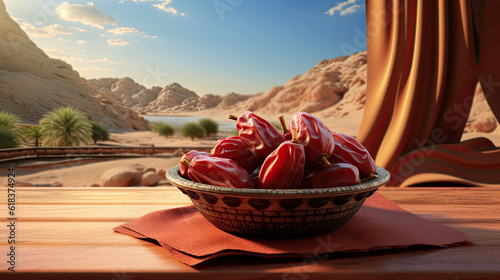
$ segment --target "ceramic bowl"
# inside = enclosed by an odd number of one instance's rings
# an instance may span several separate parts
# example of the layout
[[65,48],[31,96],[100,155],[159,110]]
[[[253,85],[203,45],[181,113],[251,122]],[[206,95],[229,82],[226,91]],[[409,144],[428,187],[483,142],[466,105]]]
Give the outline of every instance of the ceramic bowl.
[[207,220],[220,229],[234,234],[283,238],[315,235],[331,231],[339,227],[353,217],[367,198],[375,192],[378,188],[389,180],[390,176],[389,172],[377,166],[377,178],[354,185],[330,188],[304,189],[261,189],[233,188],[197,183],[180,176],[178,165],[167,171],[166,178],[182,192],[189,197],[196,208]]

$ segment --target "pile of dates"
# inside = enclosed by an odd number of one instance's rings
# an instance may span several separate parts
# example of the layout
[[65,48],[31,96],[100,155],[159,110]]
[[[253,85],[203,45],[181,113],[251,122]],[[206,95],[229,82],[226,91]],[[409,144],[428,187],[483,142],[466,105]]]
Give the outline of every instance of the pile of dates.
[[251,112],[247,111],[238,117],[230,115],[230,118],[237,120],[238,136],[234,136],[220,139],[210,153],[192,150],[182,156],[180,163],[180,175],[195,182],[225,187],[240,188],[279,189],[294,189],[327,188],[351,185],[376,178],[376,166],[373,159],[365,148],[353,137],[339,132],[333,132],[319,119],[306,112],[298,112],[294,114],[287,129],[284,119],[280,117],[282,132],[266,120]]

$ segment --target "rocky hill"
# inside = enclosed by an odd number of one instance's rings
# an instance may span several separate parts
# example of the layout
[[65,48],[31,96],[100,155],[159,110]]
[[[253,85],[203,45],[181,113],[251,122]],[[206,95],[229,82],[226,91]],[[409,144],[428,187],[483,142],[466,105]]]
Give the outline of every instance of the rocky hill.
[[142,118],[138,113],[125,107],[114,104],[103,103],[89,95],[86,88],[81,82],[79,74],[68,64],[63,61],[49,57],[29,39],[27,35],[13,19],[8,14],[4,3],[0,0],[0,110],[11,112],[21,117],[23,122],[30,123],[37,123],[42,116],[52,110],[61,106],[70,106],[82,110],[90,119],[102,122],[111,127],[127,128],[141,130],[149,129],[149,123]]
[[[367,61],[366,52],[361,52],[348,56],[338,57],[329,60],[325,59],[302,75],[295,76],[282,86],[275,86],[265,93],[251,98],[248,100],[237,105],[241,111],[245,109],[265,114],[270,113],[293,113],[299,111],[306,111],[312,113],[324,110],[344,103],[353,105],[355,110],[360,110],[364,108],[364,104],[366,88],[366,71]],[[341,113],[335,116],[342,116]]]
[[82,82],[86,87],[89,94],[105,103],[114,104],[119,104],[133,109],[139,112],[151,114],[169,114],[195,112],[215,107],[228,108],[242,101],[248,100],[251,96],[234,93],[230,93],[222,96],[211,94],[206,94],[201,97],[194,92],[184,87],[177,83],[171,83],[163,88],[159,87],[153,87],[149,89],[137,83],[129,77],[123,78],[109,78],[91,79],[87,80],[82,78]]

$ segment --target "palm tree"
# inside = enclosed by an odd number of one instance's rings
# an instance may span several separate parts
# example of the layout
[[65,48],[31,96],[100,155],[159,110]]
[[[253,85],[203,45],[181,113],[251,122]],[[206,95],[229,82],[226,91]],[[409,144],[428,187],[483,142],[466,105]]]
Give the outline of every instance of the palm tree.
[[109,140],[110,134],[108,129],[103,123],[95,121],[89,121],[92,127],[92,138],[94,142],[94,144],[97,144],[98,141],[104,141]]
[[77,109],[70,107],[61,107],[54,110],[45,115],[40,121],[42,138],[41,138],[43,146],[84,146],[92,144],[92,127],[87,118],[82,112]]
[[24,135],[27,141],[34,141],[34,145],[37,147],[38,147],[40,143],[39,141],[42,135],[40,126],[32,126],[25,129]]

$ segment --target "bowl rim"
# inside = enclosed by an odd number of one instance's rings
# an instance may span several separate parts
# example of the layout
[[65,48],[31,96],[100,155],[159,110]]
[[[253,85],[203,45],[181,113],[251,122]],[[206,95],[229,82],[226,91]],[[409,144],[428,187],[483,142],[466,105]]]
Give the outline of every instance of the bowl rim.
[[306,189],[257,189],[224,187],[194,182],[188,179],[183,178],[179,173],[179,165],[171,168],[166,172],[166,179],[174,185],[197,191],[203,191],[212,193],[236,195],[251,196],[291,196],[302,195],[320,196],[328,194],[333,194],[337,195],[342,194],[349,194],[372,190],[377,188],[389,181],[390,173],[382,167],[377,166],[376,172],[379,176],[377,178],[372,180],[353,185],[328,188]]

